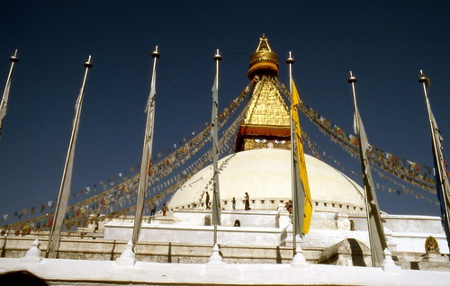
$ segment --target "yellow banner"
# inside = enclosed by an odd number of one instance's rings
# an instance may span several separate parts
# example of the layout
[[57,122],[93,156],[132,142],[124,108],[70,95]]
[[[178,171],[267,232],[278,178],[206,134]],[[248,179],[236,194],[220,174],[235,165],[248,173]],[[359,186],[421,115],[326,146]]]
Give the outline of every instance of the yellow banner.
[[309,184],[306,167],[306,163],[304,154],[303,143],[301,135],[301,129],[299,120],[298,107],[300,100],[298,92],[295,85],[294,81],[292,79],[292,119],[295,124],[296,146],[296,151],[298,160],[300,180],[301,180],[305,194],[304,214],[303,223],[302,233],[306,235],[309,231],[312,214],[312,202],[310,192]]

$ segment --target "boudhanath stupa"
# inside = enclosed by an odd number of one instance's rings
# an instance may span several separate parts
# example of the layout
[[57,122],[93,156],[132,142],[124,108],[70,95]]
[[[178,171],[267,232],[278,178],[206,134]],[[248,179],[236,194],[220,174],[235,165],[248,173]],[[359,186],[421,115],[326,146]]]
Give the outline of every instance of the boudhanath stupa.
[[[280,61],[264,35],[250,58],[248,76],[250,83],[243,92],[221,116],[224,120],[231,111],[240,107],[241,112],[223,133],[220,143],[224,149],[231,150],[230,154],[222,156],[218,162],[220,191],[221,223],[217,228],[220,262],[212,263],[214,229],[210,205],[213,195],[213,166],[208,152],[197,157],[192,168],[177,168],[177,174],[164,185],[157,172],[172,164],[178,166],[176,160],[188,161],[190,154],[206,145],[210,146],[209,127],[192,138],[190,147],[182,147],[167,156],[168,160],[154,164],[145,209],[151,209],[152,204],[158,203],[158,213],[145,215],[141,227],[138,245],[134,252],[130,243],[134,221],[133,208],[111,215],[105,212],[82,210],[89,218],[74,231],[63,230],[58,251],[47,259],[44,255],[49,236],[47,228],[22,232],[18,236],[6,231],[0,239],[2,254],[0,261],[0,273],[18,270],[26,270],[44,279],[51,285],[195,285],[203,284],[234,285],[450,285],[450,261],[446,237],[439,217],[380,213],[389,251],[382,267],[372,267],[364,188],[340,171],[314,156],[305,154],[306,165],[313,210],[309,232],[299,242],[305,262],[298,265],[292,263],[294,248],[292,218],[288,206],[292,196],[292,174],[290,94],[278,78]],[[130,177],[123,185],[114,187],[125,195],[125,206],[138,177]],[[169,196],[164,201],[158,197],[159,183]],[[247,192],[251,209],[246,209],[244,196]],[[167,214],[160,211],[163,202],[168,206]],[[95,203],[89,201],[91,210]]]

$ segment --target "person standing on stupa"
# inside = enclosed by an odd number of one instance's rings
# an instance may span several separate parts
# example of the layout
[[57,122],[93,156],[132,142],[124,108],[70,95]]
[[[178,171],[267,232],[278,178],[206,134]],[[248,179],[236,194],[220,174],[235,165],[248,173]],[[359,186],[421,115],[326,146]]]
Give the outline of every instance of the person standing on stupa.
[[250,210],[250,202],[248,192],[245,192],[245,198],[244,196],[245,200],[245,210]]
[[208,192],[206,192],[206,209],[210,209],[209,208],[210,197]]

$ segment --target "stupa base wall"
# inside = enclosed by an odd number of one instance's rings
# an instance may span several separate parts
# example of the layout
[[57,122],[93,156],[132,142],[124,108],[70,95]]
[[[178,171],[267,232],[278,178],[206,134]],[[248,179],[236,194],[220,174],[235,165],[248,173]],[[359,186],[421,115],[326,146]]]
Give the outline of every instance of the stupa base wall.
[[[213,226],[193,226],[171,225],[162,225],[142,224],[139,241],[146,242],[162,242],[202,244],[213,244],[214,231]],[[225,227],[219,226],[217,231],[218,243],[222,245],[229,245],[244,246],[248,245],[261,246],[276,246],[280,245],[280,240],[282,229],[274,228],[263,228]],[[131,238],[133,228],[133,224],[110,223],[105,225],[104,239],[113,240],[126,240]]]

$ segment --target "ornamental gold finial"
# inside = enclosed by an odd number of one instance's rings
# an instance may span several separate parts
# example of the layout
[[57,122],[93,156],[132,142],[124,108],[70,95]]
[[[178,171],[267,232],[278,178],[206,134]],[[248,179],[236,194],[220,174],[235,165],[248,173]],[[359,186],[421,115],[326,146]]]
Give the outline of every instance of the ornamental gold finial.
[[14,63],[19,61],[18,57],[17,53],[18,55],[18,51],[16,48],[14,55],[11,56],[10,59],[13,63],[14,61]]
[[291,50],[288,55],[288,57],[286,61],[288,64],[293,64],[295,61],[292,55],[292,54]]
[[251,79],[258,74],[269,74],[273,75],[278,76],[279,61],[277,54],[273,52],[269,45],[268,40],[264,33],[261,38],[258,46],[255,52],[251,55],[249,63],[249,70],[247,75]]
[[85,67],[87,68],[91,68],[93,66],[92,61],[92,57],[93,56],[89,55],[87,60],[84,64]]
[[214,56],[214,61],[221,61],[222,57],[221,57],[219,49],[217,49],[216,54]]
[[354,76],[353,75],[351,70],[349,73],[349,75],[348,82],[351,83],[353,83],[357,81],[356,77]]
[[157,58],[159,58],[160,57],[159,48],[158,46],[155,46],[155,49],[152,53],[152,57]]
[[428,88],[430,87],[431,83],[429,78],[424,74],[422,70],[420,70],[420,75],[418,81],[422,83],[425,83],[425,87]]

